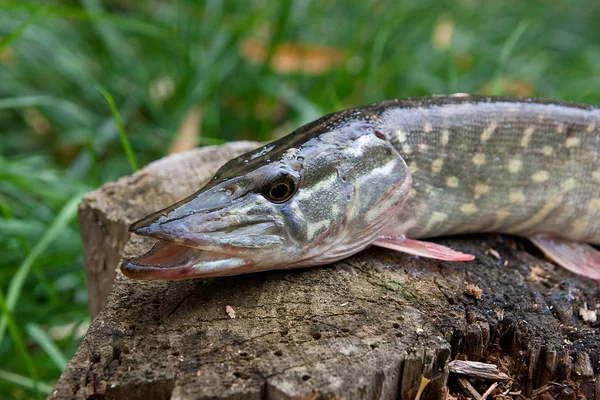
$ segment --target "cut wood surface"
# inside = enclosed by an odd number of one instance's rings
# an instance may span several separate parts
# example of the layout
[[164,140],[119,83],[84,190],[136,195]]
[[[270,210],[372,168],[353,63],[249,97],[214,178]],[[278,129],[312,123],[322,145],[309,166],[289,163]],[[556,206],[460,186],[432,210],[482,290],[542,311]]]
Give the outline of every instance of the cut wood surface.
[[[252,148],[255,144],[243,142],[172,155],[86,196],[79,209],[92,316],[97,314],[81,346],[48,398],[177,399],[397,398],[414,400],[423,376],[429,380],[421,399],[443,398],[447,391],[468,396],[458,378],[464,379],[474,391],[490,398],[505,392],[507,396],[547,394],[600,399],[600,332],[597,318],[589,318],[598,307],[598,289],[594,281],[578,277],[544,260],[541,254],[523,240],[500,235],[484,235],[443,239],[438,242],[477,256],[475,262],[453,263],[425,259],[374,247],[330,266],[288,271],[276,271],[223,278],[182,281],[132,281],[115,271],[121,256],[139,255],[153,244],[153,240],[129,236],[127,226],[139,217],[163,207],[199,189],[225,160]],[[448,362],[456,359],[492,363],[510,379],[494,382],[449,372]]]

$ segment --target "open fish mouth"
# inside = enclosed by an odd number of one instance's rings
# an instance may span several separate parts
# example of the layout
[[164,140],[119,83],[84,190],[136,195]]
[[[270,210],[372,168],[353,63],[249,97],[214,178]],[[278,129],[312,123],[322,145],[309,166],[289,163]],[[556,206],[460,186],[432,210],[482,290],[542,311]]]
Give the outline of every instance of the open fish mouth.
[[121,267],[123,274],[132,279],[153,280],[177,280],[193,278],[235,275],[255,271],[257,264],[251,260],[223,253],[214,252],[167,242],[159,241],[150,251],[140,256],[125,261]]
[[166,218],[162,213],[158,212],[135,223],[130,227],[130,231],[135,234],[154,238],[159,240],[150,251],[140,256],[127,260],[120,269],[128,277],[134,279],[154,279],[167,280],[214,277],[240,274],[266,269],[265,257],[274,253],[284,245],[285,240],[279,233],[282,224],[267,215],[252,215],[217,213],[189,213],[173,218]]

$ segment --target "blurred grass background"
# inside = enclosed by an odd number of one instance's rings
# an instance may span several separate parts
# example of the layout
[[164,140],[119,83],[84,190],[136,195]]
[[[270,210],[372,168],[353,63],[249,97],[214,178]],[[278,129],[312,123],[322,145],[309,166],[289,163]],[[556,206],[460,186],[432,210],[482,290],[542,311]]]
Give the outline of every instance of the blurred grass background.
[[[600,104],[600,3],[592,1],[508,0],[497,2],[480,0],[438,1],[312,1],[308,0],[202,1],[114,0],[0,1],[0,311],[0,398],[41,398],[47,394],[76,349],[89,322],[80,242],[76,220],[76,206],[81,194],[132,172],[133,162],[142,166],[170,151],[240,139],[270,140],[328,112],[385,99],[457,92],[528,95]],[[108,100],[112,98],[136,159],[128,159]]]

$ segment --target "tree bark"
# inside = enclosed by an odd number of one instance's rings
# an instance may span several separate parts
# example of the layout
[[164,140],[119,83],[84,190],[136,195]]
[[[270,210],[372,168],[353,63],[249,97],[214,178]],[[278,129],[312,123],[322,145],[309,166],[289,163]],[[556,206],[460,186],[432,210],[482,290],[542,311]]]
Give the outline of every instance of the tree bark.
[[[245,142],[173,155],[86,196],[80,210],[91,314],[96,316],[80,348],[69,363],[50,398],[204,399],[375,398],[414,399],[424,376],[429,380],[421,399],[442,398],[448,391],[463,394],[458,376],[479,393],[514,393],[593,398],[600,392],[600,334],[595,312],[598,305],[598,289],[594,281],[578,277],[544,260],[534,248],[521,239],[496,235],[484,235],[443,239],[438,242],[477,256],[473,262],[453,263],[425,259],[378,248],[369,249],[333,265],[289,271],[277,271],[214,279],[164,282],[130,280],[115,271],[120,257],[137,255],[151,247],[152,239],[129,237],[126,229],[133,220],[182,198],[201,187],[225,160],[249,149],[256,144]],[[492,363],[511,378],[495,383],[449,372],[448,362],[455,359]]]

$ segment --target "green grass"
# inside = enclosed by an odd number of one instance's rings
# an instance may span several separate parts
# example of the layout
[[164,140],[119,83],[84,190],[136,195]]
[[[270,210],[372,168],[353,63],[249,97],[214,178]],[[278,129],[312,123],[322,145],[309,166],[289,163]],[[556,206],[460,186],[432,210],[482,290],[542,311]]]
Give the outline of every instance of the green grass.
[[[268,140],[323,114],[342,108],[390,98],[457,92],[486,93],[529,93],[538,96],[600,104],[600,2],[479,1],[467,0],[452,2],[422,1],[292,1],[266,0],[261,2],[121,0],[0,1],[0,277],[2,320],[0,324],[0,398],[43,398],[58,377],[65,360],[72,356],[82,338],[76,333],[89,322],[80,243],[75,214],[78,196],[164,155],[187,112],[196,106],[202,110],[200,145],[240,139]],[[278,45],[285,43],[328,46],[344,53],[343,62],[320,74],[284,73],[264,62],[255,64],[240,54],[239,47],[250,37],[263,41],[267,60],[276,61]],[[454,27],[451,41],[437,48],[432,42],[433,31],[443,20]]]

